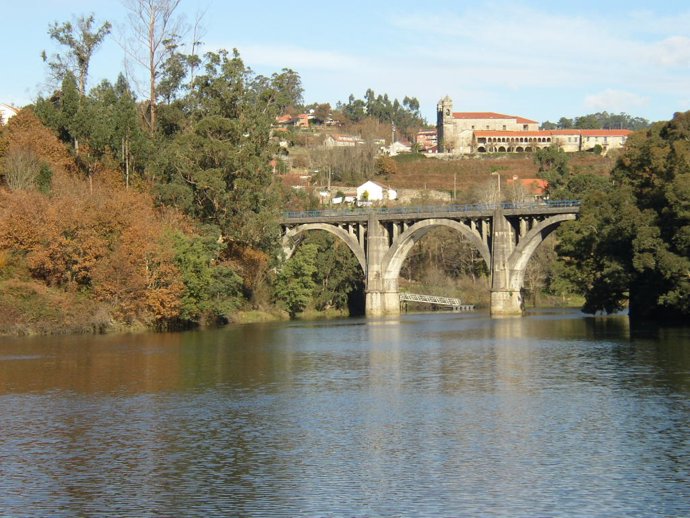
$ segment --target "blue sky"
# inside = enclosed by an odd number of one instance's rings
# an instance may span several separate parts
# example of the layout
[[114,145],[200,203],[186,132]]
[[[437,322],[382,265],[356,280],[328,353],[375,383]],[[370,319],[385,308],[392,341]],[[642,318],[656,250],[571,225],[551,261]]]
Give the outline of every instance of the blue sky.
[[[206,10],[204,21],[206,50],[237,48],[246,63],[258,73],[270,74],[286,67],[296,70],[303,80],[305,102],[345,102],[350,93],[362,98],[367,88],[401,99],[406,95],[419,98],[424,116],[433,123],[436,103],[442,96],[451,95],[455,111],[496,111],[543,121],[601,111],[623,112],[653,120],[667,120],[677,111],[690,110],[690,2],[670,1],[658,3],[630,0],[553,2],[533,1],[407,1],[385,2],[350,0],[343,2],[266,0],[260,1],[182,0],[181,10],[191,23],[197,10]],[[50,23],[67,21],[93,12],[98,21],[109,20],[115,27],[112,36],[94,55],[90,72],[90,87],[103,79],[114,80],[124,68],[124,54],[114,39],[122,34],[127,12],[118,0],[4,0],[0,44],[3,49],[4,72],[0,77],[0,102],[23,106],[45,91],[46,69],[39,56],[44,49],[50,54],[58,49],[46,34]]]

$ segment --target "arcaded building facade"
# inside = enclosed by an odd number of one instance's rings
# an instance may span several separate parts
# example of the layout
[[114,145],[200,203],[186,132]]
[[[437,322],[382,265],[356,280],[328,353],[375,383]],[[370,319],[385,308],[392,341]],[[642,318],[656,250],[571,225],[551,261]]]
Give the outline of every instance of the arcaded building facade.
[[459,155],[480,153],[529,152],[555,144],[567,152],[587,151],[599,146],[603,152],[622,147],[632,132],[628,130],[539,130],[539,122],[522,117],[491,112],[454,112],[451,99],[447,96],[437,104],[437,127],[439,152]]

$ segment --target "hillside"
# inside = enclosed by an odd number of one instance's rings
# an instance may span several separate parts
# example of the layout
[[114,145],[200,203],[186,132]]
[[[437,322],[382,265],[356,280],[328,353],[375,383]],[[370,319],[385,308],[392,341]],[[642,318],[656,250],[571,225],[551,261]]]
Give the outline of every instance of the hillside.
[[[458,194],[458,198],[462,199],[461,193],[467,193],[487,182],[491,176],[492,171],[498,171],[504,179],[515,177],[522,178],[537,178],[538,168],[530,153],[525,155],[470,158],[465,159],[445,160],[424,158],[420,155],[402,155],[396,157],[397,173],[389,176],[387,181],[393,188],[404,189],[420,189],[424,188],[452,192],[455,181]],[[605,175],[609,173],[615,161],[614,157],[604,157],[587,153],[571,154],[569,164],[573,172],[588,172]]]

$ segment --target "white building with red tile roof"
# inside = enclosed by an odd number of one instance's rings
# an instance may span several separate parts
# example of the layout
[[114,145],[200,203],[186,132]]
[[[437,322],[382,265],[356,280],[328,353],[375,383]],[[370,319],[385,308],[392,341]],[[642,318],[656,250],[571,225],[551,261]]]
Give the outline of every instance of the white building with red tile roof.
[[491,112],[453,112],[451,99],[447,96],[437,104],[437,128],[439,152],[463,154],[502,152],[528,152],[555,144],[567,152],[586,151],[594,149],[598,144],[603,152],[623,147],[632,130],[539,130],[539,122],[522,117]]
[[438,143],[437,140],[437,129],[431,130],[421,130],[417,132],[416,138],[416,142],[420,147],[422,151],[427,152],[436,149]]
[[370,180],[357,187],[357,200],[364,202],[379,202],[387,200],[393,200],[397,199],[397,191],[391,188]]
[[472,153],[511,152],[529,152],[552,145],[557,145],[566,152],[591,151],[599,145],[603,154],[610,150],[621,148],[633,132],[625,129],[601,130],[572,129],[568,130],[509,131],[474,131],[471,147]]

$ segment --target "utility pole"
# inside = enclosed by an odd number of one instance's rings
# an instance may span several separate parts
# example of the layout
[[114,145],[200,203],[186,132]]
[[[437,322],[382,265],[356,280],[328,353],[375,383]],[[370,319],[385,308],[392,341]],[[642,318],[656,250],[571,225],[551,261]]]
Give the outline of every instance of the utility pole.
[[491,175],[496,175],[497,177],[497,205],[500,205],[501,201],[501,180],[500,182],[501,177],[499,172],[497,171],[493,171],[495,172],[491,172]]

